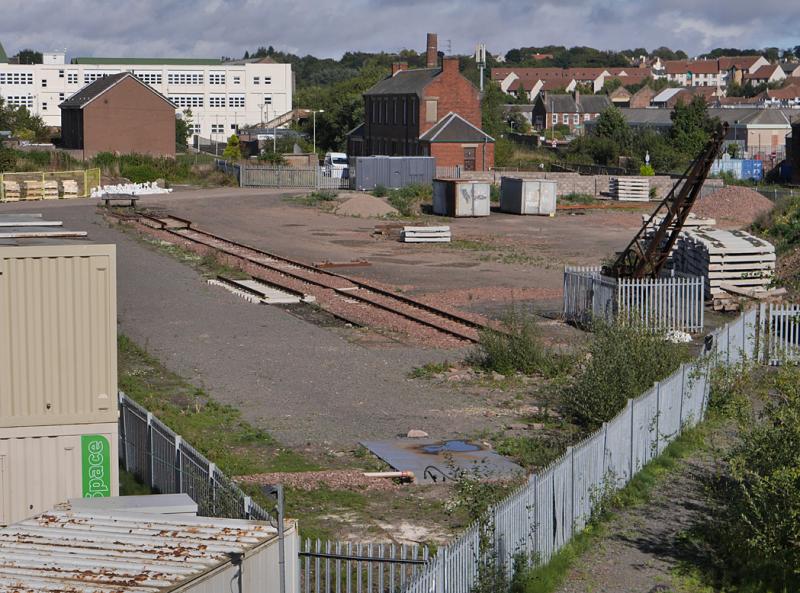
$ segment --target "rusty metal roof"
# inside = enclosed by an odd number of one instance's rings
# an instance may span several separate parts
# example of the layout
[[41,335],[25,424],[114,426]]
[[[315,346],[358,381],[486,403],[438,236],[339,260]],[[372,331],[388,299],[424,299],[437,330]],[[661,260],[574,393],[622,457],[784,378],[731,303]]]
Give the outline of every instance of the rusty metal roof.
[[0,591],[11,593],[45,592],[78,593],[163,593],[230,561],[230,554],[245,554],[252,549],[278,536],[274,527],[259,522],[199,517],[180,517],[150,514],[126,513],[105,514],[64,511],[51,511],[0,530]]

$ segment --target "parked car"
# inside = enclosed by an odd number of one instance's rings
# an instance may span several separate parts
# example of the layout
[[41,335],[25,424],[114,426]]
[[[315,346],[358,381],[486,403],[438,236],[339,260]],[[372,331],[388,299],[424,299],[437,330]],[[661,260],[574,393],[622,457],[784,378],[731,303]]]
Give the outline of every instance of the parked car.
[[325,157],[323,166],[325,176],[336,178],[349,178],[349,164],[347,156],[345,153],[337,152],[328,152]]

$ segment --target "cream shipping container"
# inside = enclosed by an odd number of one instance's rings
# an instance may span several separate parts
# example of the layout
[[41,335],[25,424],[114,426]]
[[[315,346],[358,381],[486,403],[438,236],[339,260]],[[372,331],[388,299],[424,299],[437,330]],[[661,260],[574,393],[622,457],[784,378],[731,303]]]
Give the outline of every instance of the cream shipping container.
[[500,209],[504,212],[527,215],[554,215],[556,211],[556,192],[557,186],[555,181],[516,178],[512,177],[501,177]]
[[118,439],[115,245],[92,244],[87,241],[47,238],[66,231],[43,223],[43,227],[23,226],[21,233],[3,225],[0,241],[0,524],[5,524],[33,515],[71,497],[116,495],[118,491],[117,462]]
[[238,593],[290,593],[299,590],[298,559],[298,536],[295,522],[287,520],[285,531],[285,589],[281,589],[280,574],[279,537],[275,528],[265,522],[197,517],[119,512],[93,513],[64,510],[52,510],[0,530],[0,591],[7,593],[27,593],[31,591],[69,591],[75,593],[218,593],[234,591]]
[[477,217],[490,215],[490,182],[456,179],[436,179],[433,183],[433,213],[439,215],[457,217]]

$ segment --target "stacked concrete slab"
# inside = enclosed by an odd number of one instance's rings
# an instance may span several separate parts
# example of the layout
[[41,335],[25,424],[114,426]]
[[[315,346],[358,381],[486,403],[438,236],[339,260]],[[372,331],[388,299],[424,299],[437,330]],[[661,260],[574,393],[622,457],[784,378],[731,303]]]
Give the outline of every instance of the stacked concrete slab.
[[[694,229],[698,229],[701,227],[712,227],[716,225],[716,220],[712,218],[700,218],[694,214],[690,213],[683,226],[683,230]],[[663,217],[656,217],[649,224],[645,232],[645,237],[649,242],[655,234],[657,227],[663,222]],[[671,248],[669,258],[666,265],[667,269],[674,269],[674,258],[678,245],[677,241]],[[648,223],[649,215],[643,214],[642,219],[643,223]],[[674,222],[670,227],[670,229],[674,228]],[[666,239],[662,242],[666,243]]]
[[685,230],[679,239],[677,248],[673,257],[676,269],[687,274],[705,276],[705,297],[709,300],[725,293],[721,285],[728,285],[744,288],[766,288],[771,282],[774,275],[776,258],[774,246],[766,241],[741,230],[730,231],[705,227]]
[[617,200],[622,201],[649,201],[650,197],[650,183],[648,177],[611,177],[609,187],[611,195]]

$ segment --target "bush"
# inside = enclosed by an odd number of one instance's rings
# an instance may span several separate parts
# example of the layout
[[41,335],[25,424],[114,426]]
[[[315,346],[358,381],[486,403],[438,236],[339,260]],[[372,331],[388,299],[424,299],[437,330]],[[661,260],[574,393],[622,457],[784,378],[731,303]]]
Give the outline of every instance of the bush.
[[625,407],[628,399],[636,397],[651,387],[656,382],[666,377],[691,357],[686,344],[676,344],[666,341],[663,333],[653,331],[639,324],[606,324],[597,322],[593,328],[595,334],[588,351],[587,361],[578,374],[574,383],[563,390],[562,399],[566,411],[576,423],[588,429],[593,429],[610,420]]
[[500,195],[501,193],[499,185],[492,183],[490,186],[490,202],[496,204],[500,203]]
[[0,172],[7,171],[11,171],[15,168],[16,164],[16,156],[14,151],[6,148],[0,145]]
[[640,176],[654,176],[655,174],[654,168],[647,164],[645,164],[640,166]]
[[390,205],[397,209],[401,216],[410,217],[418,215],[420,210],[420,204],[424,201],[429,201],[432,197],[432,186],[428,185],[412,184],[401,188],[388,191],[388,201]]
[[480,332],[477,350],[470,355],[470,362],[486,370],[508,375],[520,372],[527,375],[540,374],[546,377],[553,377],[566,372],[570,366],[570,360],[565,354],[551,352],[543,343],[533,315],[511,311],[504,316],[501,330],[484,329]]
[[376,185],[372,192],[372,195],[376,197],[385,197],[388,195],[388,191],[386,187],[380,184]]

